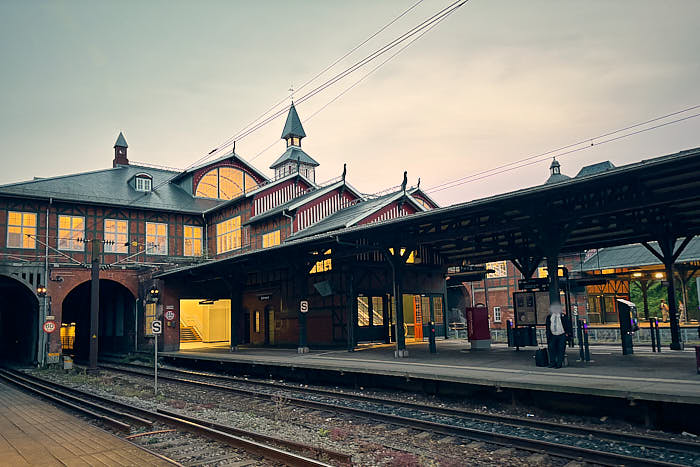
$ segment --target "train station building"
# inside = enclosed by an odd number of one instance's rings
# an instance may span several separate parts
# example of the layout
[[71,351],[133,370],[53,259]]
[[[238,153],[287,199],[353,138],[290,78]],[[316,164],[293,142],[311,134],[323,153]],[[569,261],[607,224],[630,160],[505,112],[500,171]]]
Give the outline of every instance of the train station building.
[[[700,150],[695,149],[617,168],[605,163],[586,168],[573,179],[562,175],[557,161],[553,162],[549,179],[528,189],[442,208],[418,184],[410,187],[406,172],[395,177],[399,186],[369,197],[349,183],[349,172],[361,176],[360,168],[338,167],[338,177],[320,185],[315,172],[322,158],[302,149],[306,134],[293,103],[281,135],[285,145],[267,175],[234,152],[186,170],[165,169],[129,161],[126,138],[118,134],[111,168],[0,186],[0,337],[2,357],[23,363],[56,361],[62,352],[86,358],[94,345],[104,354],[152,349],[151,321],[163,319],[162,350],[170,351],[208,345],[297,347],[301,353],[312,347],[345,347],[350,351],[363,342],[396,343],[396,356],[406,355],[406,340],[422,341],[432,332],[446,339],[464,304],[485,303],[494,329],[513,317],[512,293],[520,280],[546,276],[556,291],[561,270],[575,272],[580,281],[571,303],[579,316],[594,315],[584,280],[594,272],[587,265],[586,250],[638,242],[655,242],[664,268],[672,267],[699,229],[698,218]],[[453,272],[472,265],[486,265],[487,277],[458,284],[462,299],[452,304],[448,283]],[[44,322],[53,321],[58,329],[50,333],[40,331]],[[559,293],[550,292],[550,299],[560,301]]]

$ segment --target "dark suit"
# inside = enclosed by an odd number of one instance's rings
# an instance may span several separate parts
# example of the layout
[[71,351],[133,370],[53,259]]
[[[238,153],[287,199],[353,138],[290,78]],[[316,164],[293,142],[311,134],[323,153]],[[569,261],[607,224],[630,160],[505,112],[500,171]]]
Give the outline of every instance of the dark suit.
[[550,326],[551,324],[551,314],[546,317],[546,331],[548,346],[550,367],[562,368],[565,352],[567,338],[572,336],[572,327],[567,314],[561,314],[561,321],[564,333],[560,335],[556,335],[552,334]]

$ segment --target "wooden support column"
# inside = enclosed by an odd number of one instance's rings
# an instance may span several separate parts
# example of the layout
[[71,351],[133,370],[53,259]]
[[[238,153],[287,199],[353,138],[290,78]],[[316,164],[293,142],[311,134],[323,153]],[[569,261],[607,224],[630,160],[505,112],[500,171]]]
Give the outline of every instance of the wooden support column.
[[642,293],[643,301],[643,308],[645,319],[649,319],[648,297],[649,281],[648,279],[640,279],[636,281]]
[[406,261],[410,254],[410,249],[407,247],[402,255],[400,246],[395,246],[391,249],[382,250],[385,257],[391,266],[393,278],[393,291],[395,302],[395,323],[396,346],[395,355],[396,358],[408,357],[408,352],[406,348],[404,327],[403,304],[402,294],[403,290],[402,283],[403,272]]
[[347,348],[348,352],[353,352],[356,345],[355,327],[356,325],[356,315],[357,311],[356,300],[354,289],[354,272],[352,269],[345,274],[347,278],[346,293],[347,319],[346,327],[347,333]]
[[687,289],[687,285],[696,273],[700,270],[700,266],[696,266],[684,264],[676,266],[681,287],[681,294],[684,307],[684,311],[678,319],[682,320],[687,323],[689,319],[689,313]]
[[243,312],[242,302],[243,290],[245,284],[245,280],[244,276],[236,274],[223,279],[228,291],[230,302],[230,352],[237,351],[241,340],[240,329]]
[[647,242],[641,243],[664,264],[668,289],[668,300],[671,336],[670,350],[683,350],[683,345],[680,336],[680,330],[674,279],[674,265],[676,260],[692,239],[692,236],[686,237],[676,249],[676,244],[677,238],[674,234],[670,233],[668,229],[661,237],[658,241],[660,252],[655,249]]

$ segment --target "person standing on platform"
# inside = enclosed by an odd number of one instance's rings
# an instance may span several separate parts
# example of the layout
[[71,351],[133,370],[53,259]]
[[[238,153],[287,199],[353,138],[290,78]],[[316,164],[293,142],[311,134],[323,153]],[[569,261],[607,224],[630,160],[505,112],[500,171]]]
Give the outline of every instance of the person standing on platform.
[[662,315],[662,321],[664,322],[668,322],[669,320],[669,308],[667,304],[665,302],[662,298],[659,307],[660,310]]
[[561,368],[563,364],[566,347],[566,340],[567,334],[571,334],[571,327],[568,319],[563,319],[561,305],[550,306],[550,313],[547,317],[546,322],[546,330],[548,342],[549,360],[549,368]]
[[685,315],[685,308],[683,302],[680,300],[679,299],[678,305],[678,309],[679,321],[687,322]]

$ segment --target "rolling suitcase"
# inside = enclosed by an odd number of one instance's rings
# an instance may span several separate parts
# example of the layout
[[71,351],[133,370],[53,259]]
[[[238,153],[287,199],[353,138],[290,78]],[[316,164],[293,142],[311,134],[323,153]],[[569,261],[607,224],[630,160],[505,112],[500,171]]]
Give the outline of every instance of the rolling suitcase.
[[541,367],[547,367],[549,363],[548,360],[548,354],[547,349],[539,349],[535,352],[535,356],[536,366]]

